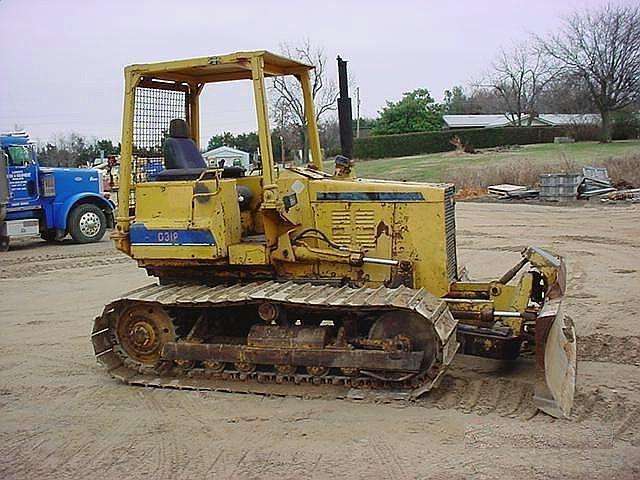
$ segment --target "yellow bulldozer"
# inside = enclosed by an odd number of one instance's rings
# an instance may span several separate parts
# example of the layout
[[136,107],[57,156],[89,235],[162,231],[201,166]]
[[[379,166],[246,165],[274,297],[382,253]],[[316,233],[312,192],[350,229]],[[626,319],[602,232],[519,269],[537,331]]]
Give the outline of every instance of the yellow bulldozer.
[[[473,282],[462,278],[457,265],[454,185],[357,179],[350,154],[337,157],[332,173],[325,172],[315,115],[309,65],[261,50],[126,67],[117,228],[112,236],[118,249],[136,260],[157,282],[129,293],[107,305],[94,324],[92,338],[96,358],[116,378],[132,385],[302,395],[311,392],[344,395],[345,390],[393,392],[413,399],[437,387],[457,353],[513,361],[524,351],[536,360],[535,404],[550,415],[568,416],[575,391],[576,346],[574,326],[560,311],[565,289],[565,267],[562,259],[534,246],[523,249],[521,261],[494,282]],[[251,173],[237,166],[207,165],[199,151],[200,93],[208,83],[244,80],[252,81],[259,137],[259,161]],[[275,164],[272,149],[265,78],[291,75],[300,82],[311,158],[302,165]],[[341,76],[341,102],[347,101],[345,76]],[[341,121],[341,133],[351,135],[351,126]]]

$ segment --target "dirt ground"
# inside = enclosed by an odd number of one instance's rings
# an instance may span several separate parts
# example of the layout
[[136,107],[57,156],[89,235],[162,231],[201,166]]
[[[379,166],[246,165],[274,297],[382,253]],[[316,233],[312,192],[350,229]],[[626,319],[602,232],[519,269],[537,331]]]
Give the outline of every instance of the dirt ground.
[[263,397],[252,395],[148,389],[117,384],[96,363],[89,340],[92,320],[110,300],[131,289],[152,282],[134,263],[114,250],[109,239],[93,245],[48,245],[38,240],[18,242],[13,250],[0,256],[0,478],[130,478],[188,479],[217,478],[336,478],[434,479],[589,478],[625,479],[640,478],[640,325],[637,314],[640,282],[640,206],[575,208],[533,205],[460,203],[458,207],[459,261],[467,265],[473,279],[498,276],[519,259],[519,249],[531,244],[549,248],[567,258],[569,273],[566,312],[577,322],[579,349],[578,392],[571,420],[557,420],[536,412],[531,403],[532,387],[519,372],[528,368],[526,362],[513,366],[479,362],[460,356],[440,388],[414,404],[375,404],[353,401]]

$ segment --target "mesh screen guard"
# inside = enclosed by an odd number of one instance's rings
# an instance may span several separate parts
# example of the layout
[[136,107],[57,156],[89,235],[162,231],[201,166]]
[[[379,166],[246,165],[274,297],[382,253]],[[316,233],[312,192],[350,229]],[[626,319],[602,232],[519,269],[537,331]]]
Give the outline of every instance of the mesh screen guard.
[[174,84],[167,84],[167,89],[160,86],[139,86],[135,88],[134,95],[133,139],[132,150],[132,179],[130,205],[135,206],[135,184],[143,182],[148,182],[150,178],[164,169],[163,145],[164,139],[168,136],[170,120],[178,118],[189,121],[189,102],[188,87]]
[[170,120],[177,118],[187,120],[188,104],[186,91],[155,88],[137,87],[135,91],[135,100],[133,134],[133,156],[155,157],[162,156],[162,146],[164,138],[168,135]]

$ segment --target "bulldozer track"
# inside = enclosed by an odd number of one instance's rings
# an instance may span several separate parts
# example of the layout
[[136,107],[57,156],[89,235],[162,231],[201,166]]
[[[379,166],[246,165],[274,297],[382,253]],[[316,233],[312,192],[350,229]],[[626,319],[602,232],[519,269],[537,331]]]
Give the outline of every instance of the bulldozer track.
[[[425,291],[401,287],[394,289],[384,288],[357,288],[270,281],[228,286],[214,286],[182,284],[151,285],[135,290],[106,306],[102,315],[96,318],[92,333],[92,342],[97,360],[105,366],[113,377],[128,384],[152,387],[194,390],[205,390],[279,396],[352,398],[357,399],[408,399],[416,391],[425,392],[438,383],[456,351],[455,322],[443,302]],[[282,374],[271,371],[242,372],[232,368],[213,373],[203,368],[181,368],[164,361],[152,368],[127,357],[118,342],[115,326],[118,309],[126,305],[159,305],[163,307],[182,307],[189,306],[208,307],[244,305],[266,300],[294,307],[303,305],[339,309],[380,309],[414,312],[430,323],[440,337],[439,355],[435,365],[406,379],[394,381],[382,380],[364,372],[354,377],[330,374],[322,376],[298,373]]]

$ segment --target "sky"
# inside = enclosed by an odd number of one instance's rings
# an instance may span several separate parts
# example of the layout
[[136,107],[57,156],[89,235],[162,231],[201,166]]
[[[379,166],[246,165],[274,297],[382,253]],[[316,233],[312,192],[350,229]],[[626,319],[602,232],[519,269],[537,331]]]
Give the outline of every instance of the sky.
[[[441,100],[444,90],[455,85],[467,85],[486,71],[497,52],[527,38],[528,33],[542,34],[558,29],[562,17],[576,9],[601,6],[605,0],[487,0],[301,1],[99,0],[0,0],[0,132],[17,127],[25,129],[40,143],[71,132],[118,141],[120,137],[123,96],[123,68],[129,64],[223,54],[243,50],[264,49],[277,52],[283,42],[294,44],[307,40],[323,48],[329,61],[329,76],[336,78],[335,56],[340,55],[349,62],[349,70],[360,91],[362,117],[374,117],[387,100],[398,100],[404,92],[427,87],[435,98]],[[211,135],[225,131],[239,133],[256,129],[255,110],[249,81],[210,85],[204,91],[201,109],[201,137],[204,143]]]

